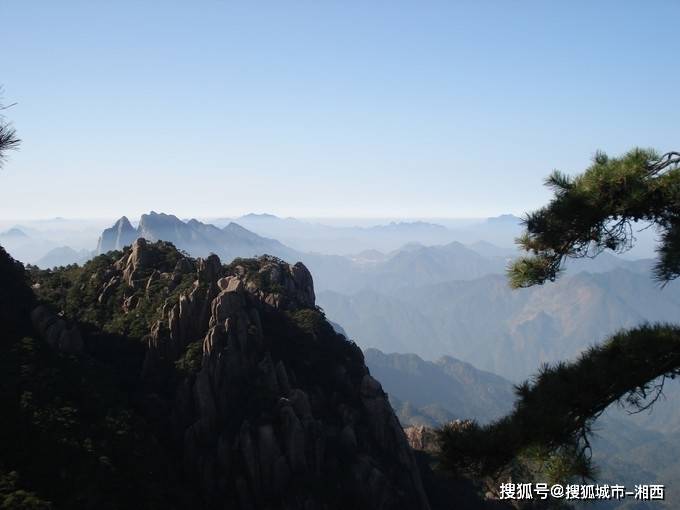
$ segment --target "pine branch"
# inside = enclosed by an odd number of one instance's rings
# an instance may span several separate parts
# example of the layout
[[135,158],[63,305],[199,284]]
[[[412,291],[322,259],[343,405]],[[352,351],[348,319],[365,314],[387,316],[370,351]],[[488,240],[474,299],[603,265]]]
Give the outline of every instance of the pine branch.
[[[585,457],[577,460],[580,466],[587,458],[590,446],[588,439],[592,425],[607,407],[616,402],[624,403],[637,410],[649,409],[660,397],[665,377],[674,377],[680,374],[680,326],[647,325],[615,335],[599,347],[591,348],[573,363],[559,363],[551,367],[544,367],[531,382],[525,382],[516,389],[518,399],[511,414],[489,425],[482,427],[473,423],[466,427],[445,427],[439,431],[442,467],[457,472],[471,473],[477,476],[495,476],[525,451],[532,448],[542,448],[551,453],[568,450]],[[646,402],[651,387],[656,396]],[[653,384],[660,377],[662,382]]]

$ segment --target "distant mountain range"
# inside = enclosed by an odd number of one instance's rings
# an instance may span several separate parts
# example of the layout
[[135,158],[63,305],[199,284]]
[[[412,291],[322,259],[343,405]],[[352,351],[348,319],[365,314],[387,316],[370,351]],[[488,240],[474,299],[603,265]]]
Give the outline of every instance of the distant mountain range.
[[520,218],[510,215],[484,220],[471,221],[474,226],[463,228],[457,227],[451,228],[432,221],[393,221],[367,226],[342,226],[325,224],[292,218],[282,218],[269,214],[249,214],[234,218],[219,218],[210,221],[215,225],[222,226],[234,222],[262,236],[275,238],[298,251],[320,253],[330,255],[348,255],[371,249],[389,252],[398,249],[406,243],[414,242],[426,245],[441,245],[456,241],[470,243],[486,240],[508,249],[513,247],[514,239],[520,231]]
[[479,370],[469,364],[451,357],[443,357],[435,362],[426,361],[414,354],[387,354],[375,349],[367,349],[364,353],[366,363],[374,377],[380,380],[403,426],[416,425],[434,426],[455,419],[475,419],[481,422],[487,422],[500,417],[509,412],[515,399],[512,383],[505,379],[494,374]]
[[73,264],[83,264],[93,256],[93,252],[86,250],[77,251],[67,246],[54,248],[35,262],[35,265],[41,268],[51,268]]
[[[366,363],[374,377],[380,380],[403,426],[421,425],[437,427],[453,419],[475,419],[483,423],[500,417],[510,411],[515,399],[512,383],[494,374],[476,369],[471,365],[449,357],[442,358],[435,362],[426,361],[414,354],[387,354],[375,349],[366,349],[364,353]],[[666,502],[646,503],[629,498],[618,501],[576,503],[575,508],[650,510],[657,508],[676,508],[669,503],[680,500],[680,469],[676,460],[680,454],[679,410],[680,394],[677,382],[669,382],[669,401],[660,400],[650,413],[629,416],[614,406],[595,422],[592,440],[593,460],[598,471],[596,483],[621,484],[631,488],[640,483],[660,483],[666,486]]]
[[[677,461],[680,456],[680,429],[664,432],[644,427],[633,417],[609,412],[596,422],[596,433],[592,442],[593,460],[599,469],[598,480],[602,483],[619,483],[631,488],[638,484],[663,484],[665,488],[665,501],[643,502],[628,498],[616,504],[611,503],[589,504],[584,503],[576,508],[616,508],[622,510],[636,510],[675,509],[680,498],[680,466]],[[656,413],[672,405],[661,400],[651,414]],[[677,406],[678,399],[674,399]]]
[[54,243],[48,240],[30,235],[22,228],[13,227],[4,232],[0,233],[0,244],[17,259],[27,263],[34,263],[42,256],[56,247]]
[[[390,224],[364,228],[341,228],[307,224],[294,219],[283,219],[270,215],[247,215],[238,220],[250,226],[266,224],[304,225],[319,232],[370,232],[375,244],[380,244],[382,234],[390,235],[395,232],[401,240],[409,240],[397,249],[387,252],[372,248],[343,255],[301,251],[284,244],[277,238],[264,237],[239,223],[226,222],[222,227],[193,219],[184,221],[173,215],[152,212],[142,215],[136,228],[126,217],[122,217],[111,227],[104,230],[100,237],[96,252],[103,253],[129,245],[136,238],[143,237],[149,240],[167,240],[194,256],[204,256],[214,252],[226,261],[238,257],[249,257],[266,253],[292,261],[301,260],[311,269],[318,291],[329,290],[349,294],[368,289],[383,293],[392,293],[403,288],[460,280],[469,280],[492,274],[502,274],[516,251],[497,246],[487,241],[481,241],[468,245],[453,241],[438,245],[426,245],[412,240],[422,231],[452,232],[441,226],[420,222]],[[619,258],[605,255],[592,261],[574,263],[573,269],[587,268],[591,271],[607,270],[632,264]],[[515,225],[518,219],[510,217],[497,221],[502,225]]]
[[348,295],[330,291],[319,292],[318,300],[330,319],[340,324],[364,348],[375,348],[389,352],[413,352],[426,359],[435,359],[443,355],[451,355],[514,381],[522,380],[534,372],[543,363],[572,358],[588,346],[598,342],[619,329],[636,325],[646,321],[664,321],[677,322],[680,305],[680,286],[672,283],[662,290],[655,283],[648,274],[635,272],[636,264],[602,273],[578,273],[565,276],[553,284],[521,290],[510,290],[504,275],[493,274],[467,281],[452,281],[420,286],[410,286],[390,293],[367,289]]
[[161,240],[170,241],[178,248],[186,251],[195,256],[206,256],[213,252],[227,261],[237,257],[250,257],[264,254],[268,254],[288,259],[295,258],[295,252],[276,240],[262,237],[235,223],[229,223],[222,228],[193,219],[185,222],[175,216],[153,212],[142,215],[136,230],[125,216],[121,217],[113,226],[103,232],[98,242],[97,253],[103,253],[129,245],[135,239],[141,237],[151,241]]
[[[12,256],[26,264],[34,264],[43,267],[50,267],[42,264],[55,260],[59,261],[63,260],[65,264],[83,261],[84,252],[94,252],[96,240],[102,229],[106,224],[106,220],[97,219],[75,220],[66,220],[62,218],[54,218],[47,220],[32,220],[13,225],[0,233],[0,243]],[[73,250],[78,256],[70,256],[63,250],[67,248]],[[49,252],[56,250],[53,254]]]
[[[348,257],[358,262],[367,262],[357,255],[371,250],[387,255],[410,244],[428,246],[449,244],[455,241],[463,244],[485,257],[505,257],[517,255],[514,240],[521,231],[521,218],[507,214],[492,218],[459,220],[441,219],[406,221],[378,220],[307,220],[280,217],[265,213],[252,213],[233,218],[203,219],[197,223],[214,226],[221,230],[230,223],[234,223],[265,239],[276,240],[287,247],[286,253],[311,254]],[[54,248],[69,247],[78,252],[83,249],[94,250],[98,237],[104,237],[107,245],[100,247],[106,249],[125,246],[137,235],[138,222],[121,218],[113,227],[103,219],[75,219],[53,218],[48,220],[31,220],[18,225],[0,221],[6,231],[0,234],[0,242],[12,255],[26,263],[36,263]],[[638,252],[637,258],[654,255],[652,248],[655,235],[654,230],[638,228],[635,232],[638,246],[643,246],[644,256]],[[173,217],[186,224],[193,220]],[[148,216],[171,216],[151,212]],[[198,235],[194,248],[198,247],[201,241]],[[217,242],[218,247],[224,244],[223,240]],[[214,243],[208,241],[207,246],[212,247]]]

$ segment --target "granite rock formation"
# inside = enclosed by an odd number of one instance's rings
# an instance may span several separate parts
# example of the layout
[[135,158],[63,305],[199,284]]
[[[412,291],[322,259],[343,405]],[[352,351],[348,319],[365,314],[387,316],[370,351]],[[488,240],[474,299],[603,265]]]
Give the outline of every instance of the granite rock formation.
[[111,227],[103,231],[99,239],[96,253],[101,254],[113,250],[120,250],[124,247],[130,245],[137,237],[137,231],[131,224],[126,216],[123,216]]
[[98,244],[97,254],[103,254],[113,250],[121,250],[140,237],[152,242],[163,240],[172,243],[176,247],[193,255],[205,257],[212,253],[219,255],[223,260],[228,261],[236,257],[251,257],[268,253],[287,258],[296,258],[296,252],[275,240],[262,237],[234,223],[230,223],[222,228],[193,219],[184,221],[174,215],[152,212],[141,215],[138,227],[134,228],[125,216],[121,217],[113,226],[103,231]]
[[[116,309],[122,317],[133,317],[165,295],[147,323],[148,332],[142,337],[147,346],[141,377],[147,409],[154,421],[167,427],[170,440],[176,446],[185,479],[198,489],[205,508],[256,509],[429,509],[429,505],[412,450],[379,382],[369,374],[360,348],[335,331],[316,306],[312,276],[302,263],[291,265],[271,256],[237,260],[224,266],[216,255],[192,260],[167,243],[152,243],[138,238],[113,264],[99,268],[88,279],[96,283],[97,306]],[[36,314],[36,325],[46,320]]]

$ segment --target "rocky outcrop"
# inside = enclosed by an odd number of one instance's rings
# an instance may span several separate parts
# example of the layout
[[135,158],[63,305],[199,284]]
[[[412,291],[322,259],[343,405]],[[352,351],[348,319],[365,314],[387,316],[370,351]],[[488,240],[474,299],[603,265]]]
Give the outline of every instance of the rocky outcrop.
[[183,221],[175,215],[152,212],[141,215],[137,229],[133,228],[127,218],[123,217],[103,232],[98,243],[97,254],[102,254],[112,250],[119,250],[131,244],[136,238],[144,238],[150,241],[163,240],[192,255],[206,258],[212,253],[218,254],[226,262],[238,257],[251,257],[261,255],[266,253],[288,258],[292,258],[298,256],[295,251],[285,246],[278,241],[260,236],[233,222],[222,228],[195,220]]
[[186,227],[185,223],[175,216],[152,211],[148,214],[143,214],[140,218],[138,229],[138,236],[154,241],[163,239],[162,240],[174,241],[179,247],[181,243],[176,243],[182,239],[185,234]]
[[[312,276],[304,265],[287,263],[273,256],[237,260],[224,266],[216,255],[193,259],[165,241],[152,242],[139,237],[114,261],[109,253],[80,269],[76,280],[81,290],[94,298],[82,315],[91,321],[82,330],[88,334],[86,345],[102,353],[116,344],[137,354],[134,360],[125,358],[126,370],[140,374],[125,378],[140,416],[168,455],[169,470],[191,497],[191,505],[181,503],[180,508],[251,510],[430,509],[414,454],[379,382],[370,375],[360,348],[335,331],[316,304]],[[79,352],[84,343],[76,327],[44,306],[35,309],[32,316],[34,327],[52,347],[65,352]],[[78,310],[79,300],[67,309]]]
[[111,227],[103,231],[99,239],[96,253],[101,254],[113,250],[120,250],[124,247],[130,245],[138,236],[137,231],[130,223],[127,217],[123,216]]
[[[404,429],[407,440],[410,446],[414,450],[423,451],[432,454],[438,453],[440,449],[437,432],[435,428],[419,425],[407,427]],[[468,420],[455,420],[448,423],[447,426],[454,429],[466,429],[472,425],[474,421]]]
[[315,304],[315,296],[311,274],[305,266],[299,262],[294,265],[288,265],[278,258],[270,256],[259,257],[259,268],[253,274],[247,274],[244,268],[239,269],[240,275],[246,279],[245,284],[248,291],[255,295],[267,304],[279,309],[313,308]]
[[147,241],[141,237],[132,244],[130,252],[126,254],[123,258],[116,262],[115,267],[123,271],[122,278],[125,283],[130,287],[134,287],[137,282],[141,280],[145,272],[152,267],[154,251],[148,247]]
[[[143,371],[149,401],[170,400],[148,409],[167,409],[167,416],[154,418],[169,425],[170,434],[181,447],[181,464],[188,482],[200,488],[202,507],[240,509],[429,509],[412,450],[379,382],[370,376],[359,348],[334,331],[315,305],[313,280],[303,264],[290,265],[274,257],[240,260],[224,267],[216,256],[193,260],[178,253],[178,263],[170,270],[167,261],[174,258],[157,254],[162,243],[151,243],[138,238],[102,278],[100,302],[118,298],[124,313],[132,313],[158,291],[168,295],[146,338],[148,348]],[[178,290],[172,290],[174,281],[183,282]]]
[[411,448],[415,450],[425,451],[431,453],[436,453],[439,449],[436,432],[433,428],[420,425],[406,427],[404,430],[407,440]]

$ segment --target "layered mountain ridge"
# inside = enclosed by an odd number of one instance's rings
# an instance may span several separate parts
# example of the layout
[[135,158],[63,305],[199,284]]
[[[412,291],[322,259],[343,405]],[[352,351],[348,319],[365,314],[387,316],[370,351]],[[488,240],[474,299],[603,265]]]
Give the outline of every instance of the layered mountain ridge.
[[330,319],[342,325],[351,338],[356,338],[363,348],[373,347],[387,352],[412,352],[427,360],[436,359],[443,355],[452,355],[476,366],[517,382],[529,376],[542,364],[573,358],[589,346],[601,341],[621,328],[633,327],[645,322],[676,322],[680,296],[680,287],[674,282],[660,290],[649,275],[621,268],[605,272],[567,274],[552,285],[512,291],[503,275],[489,275],[469,281],[452,281],[400,289],[390,293],[365,290],[349,295],[327,291],[319,292],[319,300]]
[[414,354],[384,353],[376,349],[365,349],[364,356],[371,372],[381,383],[389,395],[390,401],[395,409],[403,426],[419,425],[438,426],[454,420],[474,419],[479,422],[486,423],[499,418],[509,412],[515,399],[514,388],[511,382],[497,375],[477,369],[471,365],[446,355],[435,362],[426,361]]
[[112,250],[120,250],[139,238],[155,241],[163,240],[171,242],[179,249],[187,251],[193,255],[206,257],[213,252],[226,261],[238,257],[250,257],[267,253],[281,257],[294,258],[295,252],[274,239],[264,238],[232,222],[221,228],[192,219],[185,222],[173,215],[151,211],[141,216],[138,226],[134,228],[127,217],[123,216],[111,227],[103,231],[97,246],[97,254],[102,254]]

